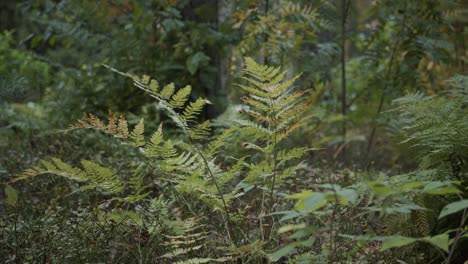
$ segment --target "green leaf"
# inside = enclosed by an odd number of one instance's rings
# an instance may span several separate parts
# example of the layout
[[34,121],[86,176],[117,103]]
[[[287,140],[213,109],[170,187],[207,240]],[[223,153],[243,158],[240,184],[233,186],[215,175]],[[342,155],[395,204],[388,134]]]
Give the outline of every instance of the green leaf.
[[155,80],[151,80],[150,84],[149,86],[151,91],[155,93],[157,93],[159,89],[159,83]]
[[270,260],[273,261],[277,261],[283,257],[289,254],[296,248],[297,244],[298,243],[292,243],[290,244],[289,244],[270,255]]
[[300,200],[305,199],[310,196],[314,194],[315,194],[315,192],[307,190],[303,191],[299,193],[293,194],[287,197],[289,199],[298,199]]
[[160,94],[161,97],[166,100],[170,98],[174,93],[175,89],[175,87],[174,83],[169,83],[163,88]]
[[130,137],[132,140],[131,144],[138,147],[145,145],[144,130],[144,119],[142,118],[130,134]]
[[384,197],[388,195],[392,192],[392,190],[391,186],[390,186],[385,183],[381,181],[375,181],[373,182],[369,182],[368,184],[371,190],[375,193],[381,196],[385,196]]
[[291,224],[283,226],[282,227],[278,229],[278,233],[281,234],[290,231],[295,230],[302,229],[306,228],[306,224],[304,223],[300,223],[302,224],[294,224],[296,225]]
[[385,237],[384,241],[383,242],[381,250],[383,251],[392,248],[405,246],[418,241],[422,241],[427,242],[448,252],[449,238],[448,234],[446,233],[442,233],[444,234],[440,234],[433,237],[415,238],[399,236],[393,236]]
[[460,193],[460,190],[450,182],[430,182],[424,187],[423,191],[424,193],[436,195],[443,195]]
[[407,245],[417,241],[419,239],[414,238],[399,236],[389,236],[388,238],[387,236],[383,242],[381,250],[383,251],[392,248],[405,246]]
[[15,207],[17,203],[18,198],[18,194],[16,190],[12,187],[9,185],[7,185],[5,189],[5,192],[7,197],[7,201],[9,205]]
[[438,218],[441,219],[441,218],[446,216],[460,211],[464,209],[468,208],[468,200],[466,199],[464,200],[463,200],[451,203],[445,206],[442,210]]
[[207,65],[208,61],[209,63],[210,58],[202,52],[198,52],[196,53],[187,59],[186,64],[187,70],[191,73],[189,74],[194,75],[200,67],[200,66]]
[[327,201],[324,194],[320,193],[317,193],[309,197],[305,200],[303,201],[305,208],[302,208],[302,206],[300,206],[301,209],[305,209],[310,212],[314,211],[326,205]]
[[344,205],[346,205],[349,203],[353,204],[355,203],[357,199],[357,192],[351,189],[342,189],[336,192],[339,198],[339,202]]
[[433,237],[426,237],[421,240],[424,241],[425,241],[434,245],[442,249],[447,252],[450,250],[448,250],[449,242],[449,237],[448,233],[442,233],[444,234],[440,234]]

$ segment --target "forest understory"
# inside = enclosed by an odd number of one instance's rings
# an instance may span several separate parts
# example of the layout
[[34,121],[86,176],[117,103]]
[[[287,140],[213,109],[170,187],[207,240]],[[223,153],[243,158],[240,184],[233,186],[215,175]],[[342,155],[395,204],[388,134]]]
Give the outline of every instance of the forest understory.
[[459,0],[127,0],[1,0],[0,5],[0,263],[14,263],[403,263],[468,263],[468,80],[467,71],[468,1]]

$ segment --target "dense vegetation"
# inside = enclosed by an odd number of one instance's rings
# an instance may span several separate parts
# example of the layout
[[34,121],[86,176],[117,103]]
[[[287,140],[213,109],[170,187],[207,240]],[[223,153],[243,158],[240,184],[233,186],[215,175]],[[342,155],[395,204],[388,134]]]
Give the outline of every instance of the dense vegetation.
[[468,87],[466,38],[468,34],[468,4],[461,0],[234,0],[60,0],[0,1],[0,262],[5,263],[468,263]]

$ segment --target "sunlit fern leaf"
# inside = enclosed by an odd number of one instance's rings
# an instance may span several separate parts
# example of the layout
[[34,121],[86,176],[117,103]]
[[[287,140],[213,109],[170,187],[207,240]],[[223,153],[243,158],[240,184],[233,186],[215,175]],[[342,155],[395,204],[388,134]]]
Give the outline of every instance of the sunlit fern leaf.
[[170,83],[164,87],[160,93],[161,98],[167,100],[173,95],[175,90],[175,86],[174,83]]
[[173,108],[179,108],[183,106],[187,101],[192,89],[191,86],[187,85],[187,86],[181,89],[174,94],[171,99],[170,104]]
[[150,84],[149,85],[150,91],[155,94],[157,94],[159,89],[159,83],[155,80],[151,80]]
[[210,127],[211,125],[209,120],[206,121],[193,127],[189,129],[189,134],[192,139],[205,139],[209,137],[211,129]]
[[207,100],[202,98],[198,98],[195,102],[191,102],[184,110],[181,117],[185,122],[194,121],[201,112],[203,108],[208,102]]
[[138,123],[132,131],[129,136],[131,140],[131,144],[135,146],[140,147],[145,145],[144,130],[144,119],[140,119],[139,123]]

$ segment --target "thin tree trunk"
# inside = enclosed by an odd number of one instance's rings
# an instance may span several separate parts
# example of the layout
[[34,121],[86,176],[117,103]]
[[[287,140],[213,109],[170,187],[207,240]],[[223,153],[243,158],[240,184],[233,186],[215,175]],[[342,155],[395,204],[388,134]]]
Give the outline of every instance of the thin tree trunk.
[[[219,88],[215,92],[215,98],[219,99],[215,103],[223,107],[228,106],[228,91],[227,91],[230,81],[231,55],[232,49],[232,45],[226,45],[220,53],[218,63],[218,76]],[[218,3],[218,30],[221,31],[224,26],[232,20],[232,15],[235,9],[235,1],[229,0],[220,0]]]
[[346,98],[346,33],[347,19],[349,8],[352,0],[342,0],[342,9],[341,32],[341,90],[341,112],[343,116],[342,127],[342,131],[343,147],[341,152],[342,160],[343,164],[346,165],[346,135],[347,131],[346,122],[347,109]]

